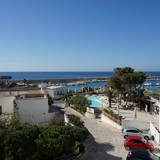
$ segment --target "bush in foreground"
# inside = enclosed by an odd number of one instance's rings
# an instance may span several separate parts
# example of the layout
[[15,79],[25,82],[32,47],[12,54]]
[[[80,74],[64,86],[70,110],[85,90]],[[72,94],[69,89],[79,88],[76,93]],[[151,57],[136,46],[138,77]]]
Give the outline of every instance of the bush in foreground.
[[87,129],[83,127],[62,126],[55,125],[41,126],[31,125],[33,126],[27,126],[0,131],[0,159],[4,159],[15,160],[19,159],[28,160],[45,159],[49,160],[60,156],[67,155],[75,156],[81,152],[84,151],[83,143],[82,143],[87,137],[89,133]]

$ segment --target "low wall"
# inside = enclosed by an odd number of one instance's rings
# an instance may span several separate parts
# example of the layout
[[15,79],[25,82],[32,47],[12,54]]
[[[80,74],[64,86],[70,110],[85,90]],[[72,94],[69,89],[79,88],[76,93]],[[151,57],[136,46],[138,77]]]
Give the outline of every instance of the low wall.
[[24,90],[10,91],[2,91],[0,92],[0,96],[4,97],[5,96],[15,96],[25,94],[34,94],[41,93],[42,94],[41,90],[38,88],[37,89],[31,90],[32,89]]
[[64,114],[64,118],[65,124],[68,124],[69,123],[69,119],[67,114]]
[[95,109],[90,107],[87,107],[87,112],[86,110],[85,116],[89,118],[96,118],[95,111]]
[[150,129],[151,135],[153,135],[155,140],[158,145],[160,145],[160,134],[158,130],[156,128],[152,123],[151,121],[150,123]]
[[135,120],[125,120],[124,118],[122,125],[123,128],[128,127],[134,127],[138,128],[142,130],[149,130],[150,126],[150,123],[148,121],[133,119]]
[[85,115],[86,117],[95,119],[96,117],[96,115],[92,113],[86,112]]
[[73,124],[69,122],[69,116],[73,116],[73,114],[64,114],[64,117],[65,125],[71,124],[69,125],[74,126]]
[[107,125],[111,125],[111,126],[116,128],[120,130],[122,129],[122,126],[113,121],[106,116],[102,113],[101,118],[101,119],[103,122],[109,124]]

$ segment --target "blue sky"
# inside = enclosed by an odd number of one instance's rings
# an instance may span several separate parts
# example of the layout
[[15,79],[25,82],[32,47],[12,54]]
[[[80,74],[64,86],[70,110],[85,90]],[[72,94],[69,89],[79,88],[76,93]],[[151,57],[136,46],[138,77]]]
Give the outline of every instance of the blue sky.
[[113,71],[114,68],[119,67],[124,67],[129,66],[138,71],[160,71],[160,0],[2,0],[0,3],[0,71]]

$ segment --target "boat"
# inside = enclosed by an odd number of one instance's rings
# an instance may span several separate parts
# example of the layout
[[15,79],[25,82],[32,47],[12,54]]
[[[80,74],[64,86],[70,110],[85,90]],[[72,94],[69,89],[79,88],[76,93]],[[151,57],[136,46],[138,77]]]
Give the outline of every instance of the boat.
[[[143,84],[144,86],[148,86],[152,85],[152,83],[147,81],[149,80],[147,78],[146,80]],[[152,76],[148,76],[148,78],[150,77]]]
[[149,82],[146,82],[142,85],[147,86],[149,86],[153,84]]
[[158,76],[157,79],[156,86],[159,87],[160,87],[160,84],[158,80]]

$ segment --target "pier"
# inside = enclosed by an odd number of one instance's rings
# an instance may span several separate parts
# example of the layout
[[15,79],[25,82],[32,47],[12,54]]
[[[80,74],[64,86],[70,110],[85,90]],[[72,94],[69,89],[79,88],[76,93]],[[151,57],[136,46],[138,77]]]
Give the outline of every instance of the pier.
[[12,79],[12,76],[0,76],[0,80],[5,80]]
[[103,82],[107,81],[107,79],[105,80],[97,79],[94,79],[90,80],[82,80],[80,81],[67,83],[67,85],[71,86],[78,85],[87,85],[87,83],[93,83],[96,82],[94,83],[99,82],[105,81]]
[[149,80],[159,80],[160,82],[160,76],[150,76],[146,79]]

